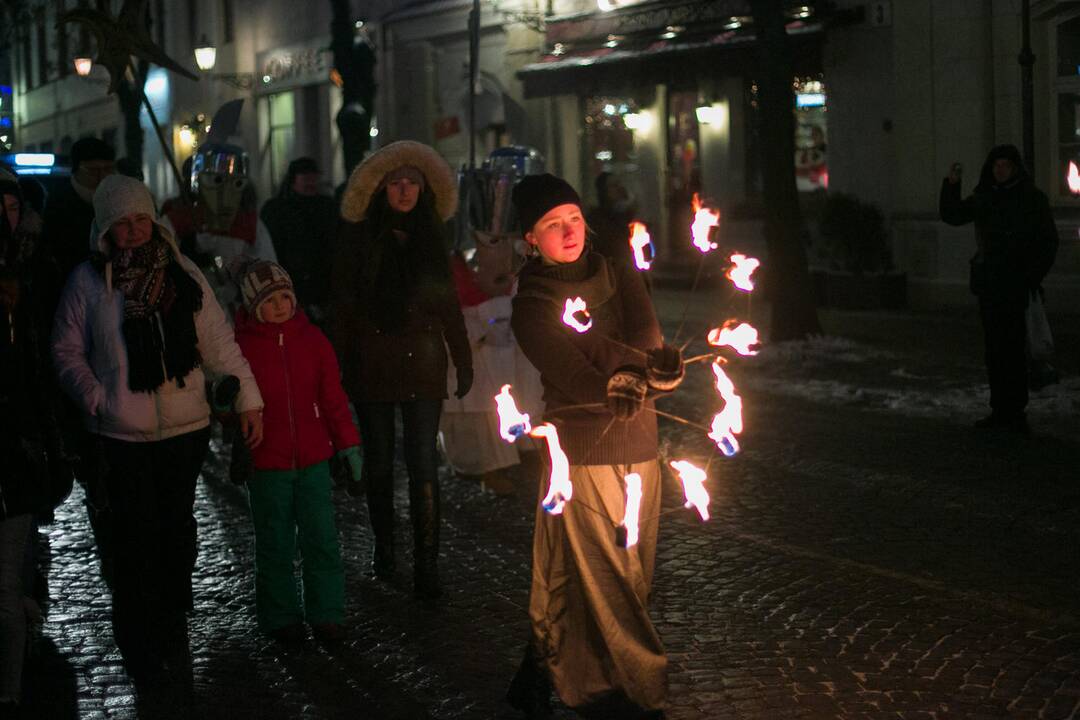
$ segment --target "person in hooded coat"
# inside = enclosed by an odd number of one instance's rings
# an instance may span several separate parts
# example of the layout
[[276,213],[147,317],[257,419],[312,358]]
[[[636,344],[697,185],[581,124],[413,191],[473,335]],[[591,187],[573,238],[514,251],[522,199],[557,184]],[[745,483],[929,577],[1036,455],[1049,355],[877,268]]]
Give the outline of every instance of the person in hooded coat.
[[443,400],[447,397],[447,345],[457,372],[456,397],[465,397],[473,382],[472,358],[463,318],[451,276],[445,223],[457,210],[457,184],[452,170],[438,153],[423,143],[399,140],[371,155],[352,172],[342,199],[340,227],[334,259],[331,303],[332,335],[342,363],[345,387],[357,410],[363,444],[368,506],[375,540],[372,568],[375,577],[390,578],[395,570],[394,541],[393,470],[396,407],[401,408],[414,544],[414,588],[418,596],[432,600],[441,594],[437,566],[440,522],[437,439]]
[[241,387],[235,404],[250,446],[261,441],[261,398],[251,370],[235,341],[233,331],[204,276],[189,259],[180,254],[169,231],[159,222],[150,192],[139,180],[113,174],[102,181],[94,195],[95,223],[90,237],[94,253],[72,272],[58,306],[52,338],[52,354],[60,386],[80,408],[112,510],[113,556],[112,632],[130,674],[137,680],[161,678],[174,660],[183,664],[187,646],[187,612],[192,609],[192,576],[196,555],[196,524],[193,515],[195,485],[208,449],[210,409],[205,392],[206,376],[235,375]]
[[334,235],[337,228],[337,205],[331,196],[320,191],[322,175],[315,160],[309,157],[301,157],[290,162],[278,194],[264,203],[260,215],[271,236],[278,260],[291,277],[308,317],[316,323],[324,323],[329,295],[329,282]]
[[991,414],[975,422],[978,428],[1001,428],[1027,432],[1026,409],[1028,398],[1025,314],[1030,297],[1041,290],[1041,283],[1053,264],[1058,246],[1058,235],[1046,195],[1035,187],[1025,168],[1018,149],[1012,145],[998,145],[990,151],[983,165],[979,181],[971,195],[963,199],[961,193],[961,167],[956,163],[942,183],[939,202],[940,216],[947,224],[958,226],[973,222],[976,230],[977,251],[971,261],[970,289],[977,296],[984,335],[985,359],[989,380]]
[[[521,271],[511,319],[512,330],[526,357],[540,371],[545,403],[544,419],[553,425],[567,461],[572,495],[560,512],[544,505],[547,482],[542,482],[535,522],[529,607],[531,634],[524,659],[507,695],[508,701],[531,718],[547,717],[551,685],[565,704],[587,718],[662,718],[668,659],[647,611],[655,558],[658,522],[642,523],[637,542],[620,548],[615,529],[624,519],[630,484],[639,482],[640,518],[654,518],[660,510],[661,489],[655,395],[674,390],[683,380],[684,366],[680,350],[665,344],[644,282],[637,270],[585,248],[586,225],[577,192],[562,179],[546,174],[525,177],[512,191],[521,229],[535,253]],[[582,333],[563,320],[566,300],[584,298],[592,326]]]

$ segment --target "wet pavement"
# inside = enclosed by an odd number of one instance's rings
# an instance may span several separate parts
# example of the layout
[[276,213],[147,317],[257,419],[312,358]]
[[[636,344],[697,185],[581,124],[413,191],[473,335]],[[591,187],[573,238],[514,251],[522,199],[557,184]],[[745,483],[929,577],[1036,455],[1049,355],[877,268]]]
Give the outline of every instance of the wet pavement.
[[[976,321],[971,313],[942,315],[822,312],[829,338],[768,348],[755,358],[734,358],[727,369],[744,399],[746,422],[741,455],[724,459],[699,429],[662,420],[663,456],[709,463],[713,518],[706,524],[681,507],[681,490],[667,473],[652,610],[670,657],[669,718],[1064,718],[1080,716],[1080,431],[1079,336],[1058,335],[1065,379],[1031,401],[1031,438],[972,429],[985,405]],[[519,474],[517,495],[499,499],[469,481],[443,475],[442,574],[446,596],[434,604],[413,599],[407,502],[402,482],[398,499],[398,575],[388,584],[365,575],[372,539],[362,503],[339,491],[338,523],[346,561],[348,640],[339,647],[284,648],[258,634],[253,613],[252,536],[244,490],[227,483],[222,459],[215,454],[199,484],[197,507],[200,543],[191,631],[191,667],[160,687],[133,689],[110,638],[108,592],[100,577],[79,490],[59,510],[48,536],[50,605],[27,679],[29,718],[217,717],[228,718],[518,718],[502,699],[526,638],[530,538],[538,481],[527,465]],[[666,411],[707,426],[717,405],[708,364],[693,365],[682,389],[659,404]],[[661,290],[656,300],[670,336],[678,324],[686,294]],[[707,303],[695,303],[685,325],[698,335]]]

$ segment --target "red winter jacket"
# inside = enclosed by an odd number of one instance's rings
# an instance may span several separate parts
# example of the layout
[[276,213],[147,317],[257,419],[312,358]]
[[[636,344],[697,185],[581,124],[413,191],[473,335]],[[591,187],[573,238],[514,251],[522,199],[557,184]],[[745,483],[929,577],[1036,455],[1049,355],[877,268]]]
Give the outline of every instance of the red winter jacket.
[[351,416],[346,396],[341,384],[338,362],[329,342],[323,333],[310,322],[301,309],[293,318],[282,324],[260,322],[241,311],[236,318],[236,340],[253,371],[265,404],[263,412],[263,441],[252,451],[256,470],[284,470],[302,468],[327,460],[337,451],[360,444],[360,438]]

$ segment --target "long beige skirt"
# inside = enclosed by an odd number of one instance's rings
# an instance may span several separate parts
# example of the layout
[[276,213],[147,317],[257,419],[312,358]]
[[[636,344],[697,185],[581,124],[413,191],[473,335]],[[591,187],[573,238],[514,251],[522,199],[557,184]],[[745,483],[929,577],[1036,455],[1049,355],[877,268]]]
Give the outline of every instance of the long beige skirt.
[[[535,525],[530,613],[533,647],[541,666],[547,669],[555,689],[564,704],[575,709],[623,699],[644,710],[661,709],[665,698],[667,657],[649,616],[647,604],[652,582],[661,494],[659,464],[654,461],[618,466],[571,466],[572,497],[560,515],[550,515],[538,505]],[[641,525],[638,543],[629,549],[617,546],[616,527],[624,519],[626,500],[624,476],[634,471],[642,477]],[[547,491],[546,477],[540,487],[541,500]]]

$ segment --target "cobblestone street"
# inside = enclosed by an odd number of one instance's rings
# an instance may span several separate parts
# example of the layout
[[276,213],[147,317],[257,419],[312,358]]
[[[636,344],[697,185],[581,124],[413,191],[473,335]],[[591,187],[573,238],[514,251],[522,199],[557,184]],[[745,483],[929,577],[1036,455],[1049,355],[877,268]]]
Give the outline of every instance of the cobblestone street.
[[[766,348],[758,357],[733,359],[729,372],[744,399],[746,424],[740,456],[723,458],[702,431],[662,419],[662,454],[709,463],[712,519],[704,524],[684,510],[677,479],[665,472],[665,494],[652,611],[670,658],[669,718],[1080,718],[1080,337],[1077,322],[1056,321],[1064,382],[1032,396],[1030,439],[972,429],[985,407],[980,333],[973,313],[930,316],[822,311],[827,338]],[[101,580],[79,489],[41,532],[48,541],[50,605],[28,676],[28,718],[344,718],[382,720],[519,717],[502,699],[526,640],[531,530],[537,494],[537,474],[523,468],[517,495],[500,499],[444,473],[441,572],[447,594],[434,605],[413,599],[406,488],[398,487],[398,576],[388,584],[366,576],[372,540],[364,504],[340,491],[338,521],[346,563],[349,639],[335,650],[310,643],[292,652],[261,636],[255,628],[252,535],[244,490],[228,483],[222,459],[216,453],[199,484],[197,506],[200,545],[191,631],[191,674],[161,690],[137,693],[127,679],[110,636],[108,591]],[[709,365],[693,365],[682,390],[659,403],[663,410],[708,426],[716,404]],[[678,325],[686,294],[664,290],[656,301],[670,336]],[[685,324],[696,332],[711,318],[697,302]]]

